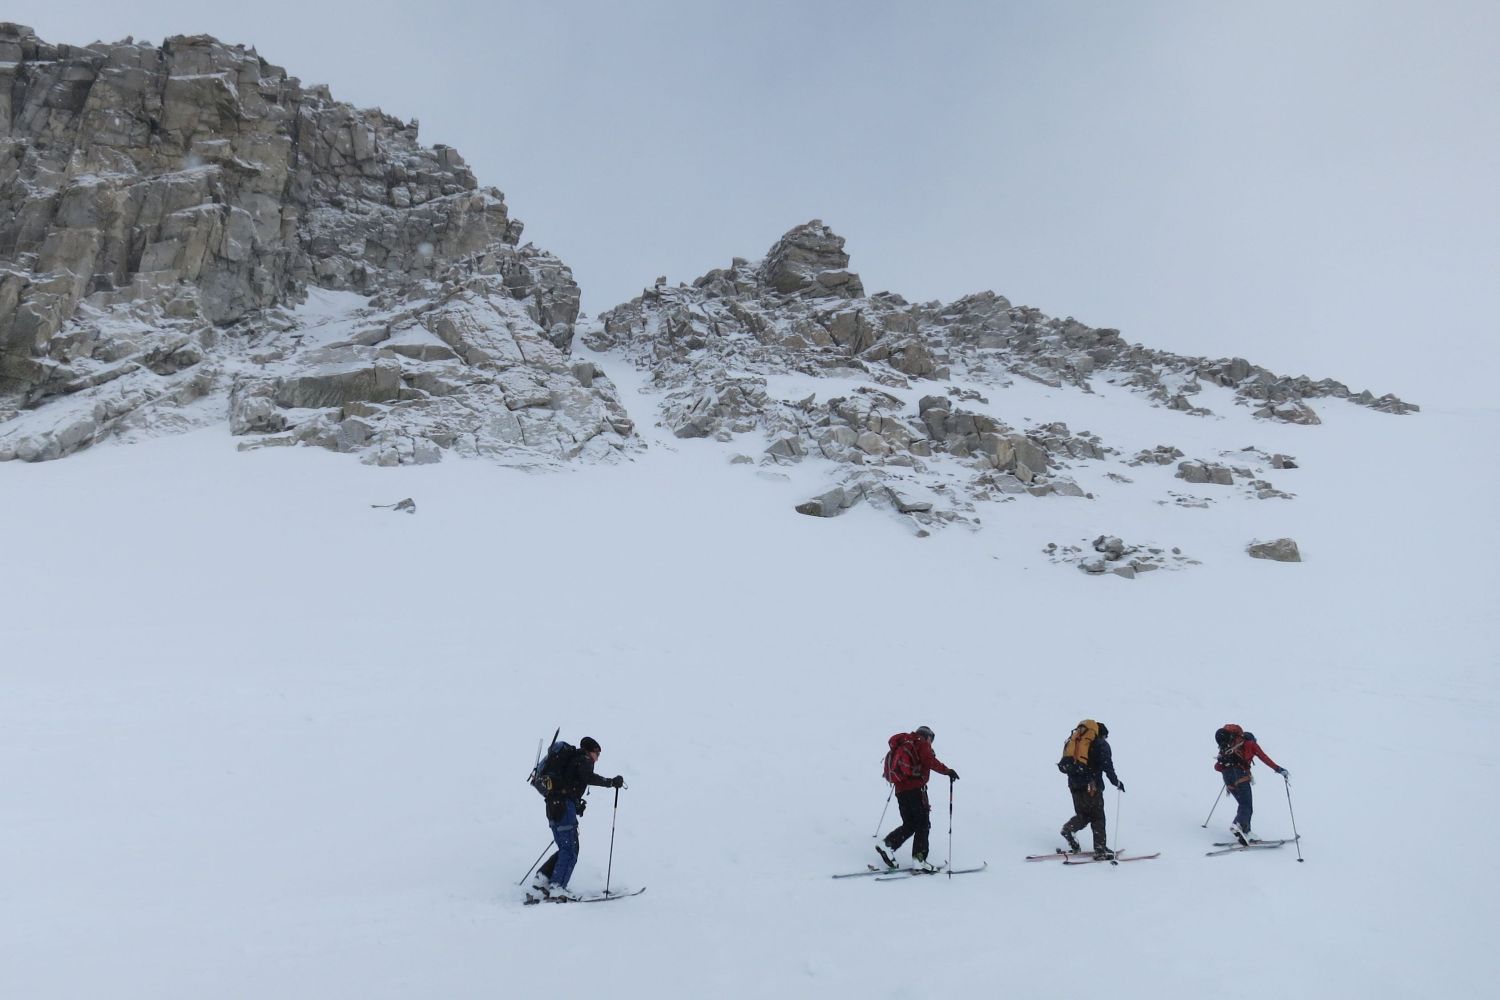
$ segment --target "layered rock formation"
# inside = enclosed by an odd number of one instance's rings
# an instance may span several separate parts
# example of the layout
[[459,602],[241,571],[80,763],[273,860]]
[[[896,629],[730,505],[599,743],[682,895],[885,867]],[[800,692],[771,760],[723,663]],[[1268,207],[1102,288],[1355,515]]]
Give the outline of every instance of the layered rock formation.
[[626,448],[633,429],[606,379],[568,360],[580,296],[569,269],[553,255],[519,242],[522,229],[497,189],[480,187],[456,150],[418,145],[417,125],[334,101],[325,86],[306,87],[250,50],[202,36],[172,38],[161,44],[48,45],[23,26],[0,24],[0,458],[56,458],[114,432],[230,419],[234,431],[264,443],[307,441],[387,463],[435,460],[446,449],[538,462],[588,453],[602,458]]

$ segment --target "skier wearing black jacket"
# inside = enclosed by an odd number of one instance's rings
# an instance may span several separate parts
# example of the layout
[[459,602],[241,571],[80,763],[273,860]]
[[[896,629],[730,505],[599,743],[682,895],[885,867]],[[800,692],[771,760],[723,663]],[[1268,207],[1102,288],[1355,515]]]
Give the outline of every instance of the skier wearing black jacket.
[[1096,858],[1107,859],[1114,855],[1107,845],[1103,786],[1105,777],[1123,793],[1125,787],[1114,771],[1111,749],[1107,740],[1109,729],[1102,723],[1097,723],[1097,733],[1088,749],[1086,763],[1071,763],[1068,771],[1068,785],[1073,801],[1075,815],[1064,824],[1060,831],[1072,852],[1079,852],[1080,846],[1074,834],[1090,825],[1093,841],[1093,853]]
[[601,753],[600,744],[587,735],[558,767],[551,791],[546,798],[546,815],[558,850],[539,868],[535,887],[554,898],[577,899],[567,887],[579,855],[578,819],[586,809],[585,792],[589,786],[621,788],[624,783],[623,776],[605,778],[594,774],[594,766]]

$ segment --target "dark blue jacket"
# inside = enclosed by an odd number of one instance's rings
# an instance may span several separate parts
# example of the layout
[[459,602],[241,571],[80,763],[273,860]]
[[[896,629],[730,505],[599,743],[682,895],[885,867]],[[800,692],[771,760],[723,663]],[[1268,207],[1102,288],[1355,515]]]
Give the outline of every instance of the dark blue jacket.
[[1107,739],[1101,736],[1094,739],[1090,745],[1087,764],[1081,767],[1077,767],[1069,773],[1068,784],[1070,789],[1082,789],[1093,783],[1097,789],[1102,789],[1105,775],[1112,784],[1119,786],[1120,782],[1115,772],[1112,759],[1112,752]]

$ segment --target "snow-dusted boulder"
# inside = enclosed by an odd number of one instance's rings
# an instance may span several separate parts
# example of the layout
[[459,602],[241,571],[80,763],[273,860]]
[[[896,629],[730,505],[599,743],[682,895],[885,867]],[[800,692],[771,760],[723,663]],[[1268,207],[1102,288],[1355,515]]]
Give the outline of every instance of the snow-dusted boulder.
[[1252,558],[1265,559],[1282,562],[1301,562],[1301,555],[1297,544],[1292,538],[1279,538],[1271,541],[1253,541],[1247,547],[1247,552]]

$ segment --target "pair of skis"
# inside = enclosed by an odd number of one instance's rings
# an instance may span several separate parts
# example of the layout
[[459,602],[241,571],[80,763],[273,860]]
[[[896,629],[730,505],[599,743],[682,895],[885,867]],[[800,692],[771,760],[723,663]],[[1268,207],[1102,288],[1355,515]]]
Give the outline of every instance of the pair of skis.
[[1061,860],[1065,866],[1078,866],[1101,863],[1117,864],[1126,862],[1156,859],[1160,857],[1160,852],[1149,854],[1128,855],[1121,852],[1114,852],[1108,857],[1095,857],[1090,854],[1059,849],[1052,853],[1027,856],[1024,860],[1031,862],[1054,860]]
[[1258,850],[1279,848],[1300,838],[1294,837],[1285,839],[1271,840],[1253,840],[1247,843],[1231,842],[1217,842],[1213,845],[1217,850],[1206,852],[1206,856],[1219,856],[1236,853]]
[[612,901],[639,895],[645,891],[645,887],[628,891],[618,891],[574,898],[557,897],[545,894],[539,895],[527,892],[523,905],[536,905],[544,902],[561,904],[565,903],[580,902],[586,903]]
[[873,877],[875,881],[888,881],[934,875],[957,875],[981,872],[987,868],[987,861],[978,866],[952,870],[941,866],[934,868],[902,867],[887,867],[868,865],[865,871],[834,874],[832,878],[839,879],[866,877]]

